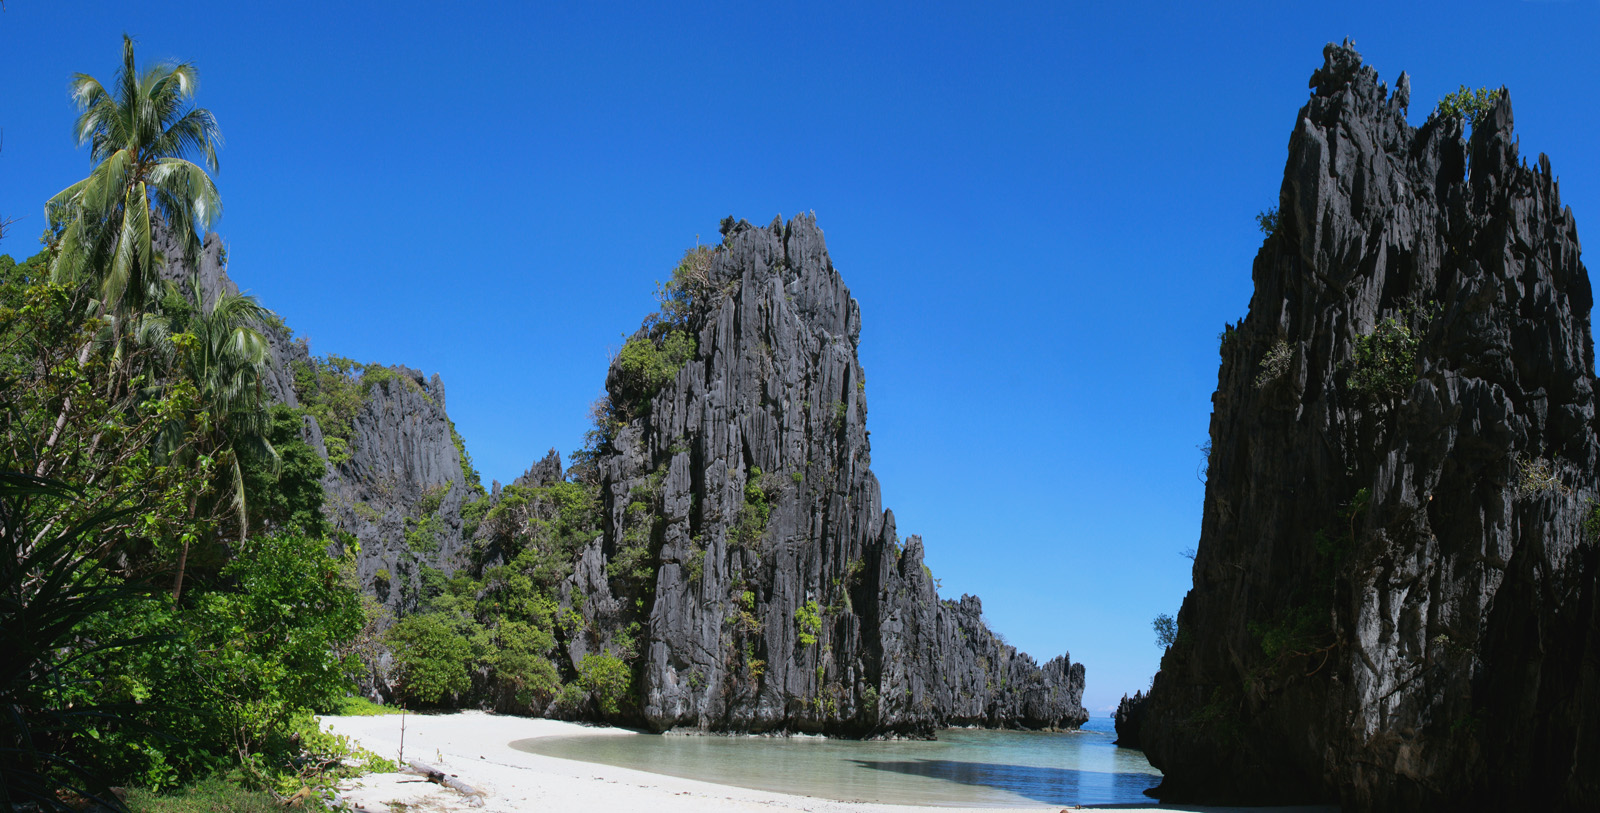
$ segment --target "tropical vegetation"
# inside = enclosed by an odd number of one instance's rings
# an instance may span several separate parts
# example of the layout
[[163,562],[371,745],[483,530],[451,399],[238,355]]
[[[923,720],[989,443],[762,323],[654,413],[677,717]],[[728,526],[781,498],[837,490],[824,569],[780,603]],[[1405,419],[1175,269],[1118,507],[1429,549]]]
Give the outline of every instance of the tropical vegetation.
[[312,713],[336,708],[354,685],[356,644],[369,620],[353,581],[354,545],[331,538],[322,514],[321,459],[305,442],[296,410],[270,404],[261,381],[277,319],[249,297],[214,289],[194,273],[222,206],[213,178],[221,135],[214,115],[192,103],[198,72],[186,62],[138,68],[131,38],[124,38],[122,67],[109,83],[78,74],[70,87],[80,111],[72,136],[90,151],[91,172],[47,201],[43,250],[22,261],[0,256],[0,511],[0,642],[10,655],[0,674],[0,803],[66,810],[89,800],[121,809],[112,785],[163,793],[196,783],[248,788],[271,799],[311,798],[345,769],[349,746],[318,729]]

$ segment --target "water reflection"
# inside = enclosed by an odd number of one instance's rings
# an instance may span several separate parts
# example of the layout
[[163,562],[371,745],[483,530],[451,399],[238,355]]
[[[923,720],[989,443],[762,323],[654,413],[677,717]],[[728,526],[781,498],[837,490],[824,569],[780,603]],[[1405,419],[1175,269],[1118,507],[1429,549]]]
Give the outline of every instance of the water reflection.
[[1161,776],[1145,773],[1114,773],[1022,765],[920,759],[908,761],[851,760],[859,767],[872,770],[888,771],[1007,791],[1045,804],[1111,803],[1145,798],[1144,791],[1159,784]]
[[979,806],[1093,805],[1149,802],[1143,791],[1159,783],[1160,777],[1140,752],[1115,748],[1109,726],[1090,725],[1096,730],[1061,734],[963,730],[946,731],[934,742],[904,741],[870,742],[800,738],[653,735],[587,736],[522,740],[512,746],[531,752],[755,789],[844,800],[909,804]]

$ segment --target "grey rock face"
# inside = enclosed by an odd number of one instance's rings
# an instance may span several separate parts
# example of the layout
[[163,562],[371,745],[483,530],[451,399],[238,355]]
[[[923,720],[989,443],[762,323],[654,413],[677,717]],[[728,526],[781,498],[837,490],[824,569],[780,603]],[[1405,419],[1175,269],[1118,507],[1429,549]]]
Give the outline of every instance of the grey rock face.
[[1143,748],[1141,735],[1147,696],[1142,692],[1136,692],[1133,696],[1124,695],[1113,717],[1117,737],[1116,744],[1121,747],[1133,749]]
[[[416,607],[423,567],[451,573],[463,563],[461,502],[474,497],[469,491],[445,406],[445,389],[437,373],[428,380],[417,370],[400,366],[388,368],[395,376],[370,388],[359,413],[352,419],[351,459],[339,465],[330,462],[324,479],[325,509],[336,530],[353,535],[359,543],[358,574],[363,586],[397,614]],[[227,272],[223,243],[215,234],[208,235],[198,257],[198,270],[183,261],[178,241],[162,228],[156,234],[157,247],[171,260],[162,273],[187,286],[193,271],[204,303],[210,303],[220,294],[240,292]],[[294,382],[293,364],[311,361],[306,344],[292,340],[288,330],[262,325],[272,356],[260,382],[270,402],[302,407]],[[417,550],[407,543],[408,520],[419,519],[437,498],[438,506],[427,536],[434,543]],[[304,422],[304,439],[326,462],[329,457],[320,427],[309,415]]]
[[[613,649],[618,632],[635,622],[642,723],[656,729],[823,732],[852,736],[923,735],[951,723],[1073,729],[1088,718],[1081,706],[1085,670],[1063,655],[1042,666],[997,639],[983,623],[977,598],[940,601],[916,536],[901,541],[871,472],[863,375],[857,359],[861,312],[834,268],[814,219],[804,216],[762,228],[731,224],[710,265],[710,284],[719,292],[688,326],[697,341],[694,355],[596,459],[607,532],[586,549],[569,583],[570,595],[580,595],[590,637],[568,645],[575,666],[585,654]],[[607,573],[628,545],[646,545],[653,573],[642,586]],[[747,531],[752,494],[771,511],[757,534]],[[616,362],[607,383],[614,403],[627,397]]]
[[[373,386],[352,422],[351,459],[339,465],[330,464],[324,483],[327,512],[338,530],[355,535],[361,545],[357,566],[359,582],[398,614],[415,608],[420,596],[422,568],[428,567],[449,575],[463,563],[462,503],[471,497],[444,405],[444,387],[437,375],[426,381],[420,372],[401,366],[389,368],[396,376]],[[430,513],[434,519],[424,528],[414,527]]]
[[1402,117],[1407,98],[1389,98],[1349,44],[1329,47],[1289,143],[1278,226],[1254,260],[1255,293],[1243,323],[1225,332],[1211,427],[1210,470],[1193,586],[1178,617],[1179,630],[1148,700],[1141,738],[1152,763],[1164,771],[1163,800],[1268,801],[1338,800],[1357,809],[1594,809],[1600,806],[1600,556],[1585,522],[1596,496],[1596,443],[1590,286],[1574,224],[1544,156],[1531,168],[1519,159],[1508,95],[1478,120],[1468,142],[1460,119],[1435,116],[1414,129]]

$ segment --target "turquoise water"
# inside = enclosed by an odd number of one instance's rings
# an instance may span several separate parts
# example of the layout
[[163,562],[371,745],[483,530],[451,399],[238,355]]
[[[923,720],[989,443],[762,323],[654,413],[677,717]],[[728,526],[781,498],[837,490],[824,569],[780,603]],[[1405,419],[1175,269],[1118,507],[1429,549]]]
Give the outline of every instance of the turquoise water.
[[1139,751],[1116,748],[1110,720],[1098,717],[1078,732],[1048,733],[953,729],[941,732],[937,741],[866,742],[805,737],[785,738],[665,735],[585,736],[529,739],[511,743],[514,748],[534,753],[756,789],[850,801],[959,806],[1017,806],[1105,804],[1153,801],[1142,792],[1160,782],[1160,775]]

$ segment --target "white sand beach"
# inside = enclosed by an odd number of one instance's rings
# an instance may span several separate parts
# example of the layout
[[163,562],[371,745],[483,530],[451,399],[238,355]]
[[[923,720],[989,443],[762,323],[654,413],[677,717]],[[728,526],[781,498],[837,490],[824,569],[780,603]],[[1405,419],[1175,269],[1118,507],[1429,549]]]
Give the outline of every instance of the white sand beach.
[[[424,762],[456,776],[484,793],[484,807],[471,807],[463,795],[409,774],[373,774],[345,784],[344,798],[355,805],[383,813],[435,813],[478,810],[494,813],[529,811],[647,811],[651,813],[690,813],[700,811],[812,811],[816,813],[885,813],[992,811],[996,808],[929,807],[840,801],[759,791],[615,767],[532,754],[510,747],[517,740],[556,736],[613,736],[630,733],[620,729],[468,711],[448,715],[405,715],[405,759]],[[355,717],[323,717],[324,726],[383,756],[394,759],[400,750],[400,715]],[[1226,811],[1235,808],[1199,807],[1146,807],[1114,805],[1111,810]],[[1059,812],[1059,805],[1007,809]]]

